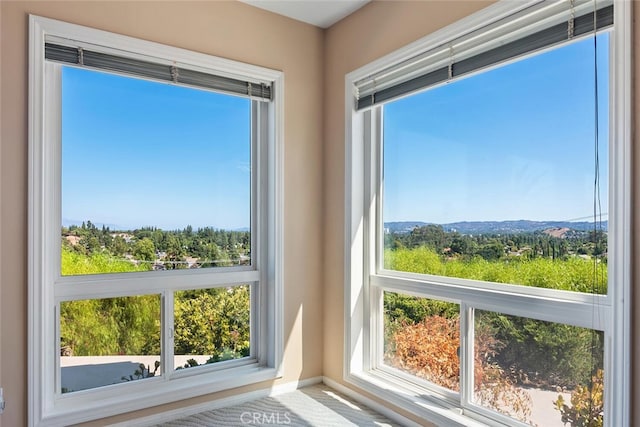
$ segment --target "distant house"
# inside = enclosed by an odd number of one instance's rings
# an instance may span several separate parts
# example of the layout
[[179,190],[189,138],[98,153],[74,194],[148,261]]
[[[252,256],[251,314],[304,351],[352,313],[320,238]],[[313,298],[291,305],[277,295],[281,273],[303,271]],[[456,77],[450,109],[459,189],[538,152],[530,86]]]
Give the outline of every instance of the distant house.
[[131,241],[133,241],[135,237],[131,234],[127,233],[111,233],[111,237],[113,238],[120,237],[127,243],[131,243]]

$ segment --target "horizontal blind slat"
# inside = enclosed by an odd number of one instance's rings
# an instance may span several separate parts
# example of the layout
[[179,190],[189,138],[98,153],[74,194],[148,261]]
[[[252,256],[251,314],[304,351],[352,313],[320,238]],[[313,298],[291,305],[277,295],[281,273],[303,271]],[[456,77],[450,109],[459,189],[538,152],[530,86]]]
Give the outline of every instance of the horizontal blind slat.
[[128,75],[207,89],[242,96],[246,96],[270,100],[272,95],[271,86],[194,70],[186,68],[174,67],[168,65],[100,52],[69,46],[60,45],[52,43],[45,43],[45,59],[94,69],[122,73]]
[[[424,74],[404,80],[401,78],[402,70],[397,71],[398,77],[386,77],[391,80],[398,79],[398,83],[366,94],[357,99],[356,108],[360,110],[398,98],[405,95],[437,85],[472,72],[478,71],[491,66],[568,41],[568,22],[565,21],[516,40],[467,58],[451,62],[451,72],[448,66],[429,71]],[[593,32],[594,20],[593,12],[589,12],[574,18],[574,38]],[[613,25],[613,5],[596,10],[596,24],[598,30],[604,29]],[[403,63],[403,69],[407,69],[407,64]]]
[[123,58],[112,55],[88,51],[84,51],[83,54],[84,61],[81,65],[102,70],[120,72],[136,76],[149,78],[166,81],[171,81],[171,70],[169,66],[128,58]]

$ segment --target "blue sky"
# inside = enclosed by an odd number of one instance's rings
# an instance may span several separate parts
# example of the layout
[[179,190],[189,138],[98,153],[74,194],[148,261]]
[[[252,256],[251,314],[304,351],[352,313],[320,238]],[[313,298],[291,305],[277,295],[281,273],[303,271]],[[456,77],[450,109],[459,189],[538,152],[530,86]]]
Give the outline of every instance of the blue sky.
[[243,98],[97,72],[65,67],[63,72],[62,145],[63,149],[62,204],[63,224],[77,223],[86,220],[123,229],[154,225],[163,229],[180,229],[186,226],[235,229],[248,227],[250,222],[250,101]]
[[[568,220],[589,217],[593,212],[594,144],[594,104],[593,41],[588,39],[390,103],[384,106],[384,221],[421,221],[439,223],[492,220]],[[250,100],[155,82],[66,67],[63,72],[63,141],[62,214],[64,226],[86,220],[122,229],[146,226],[177,230],[186,226],[237,229],[250,226]],[[602,211],[607,212],[608,114],[608,33],[598,37],[601,185]]]
[[[387,104],[384,108],[384,221],[418,221],[445,223],[460,221],[531,220],[571,220],[593,216],[594,148],[594,39],[587,39],[467,78],[463,79]],[[598,39],[600,191],[603,212],[607,213],[608,113],[608,34],[602,34]]]

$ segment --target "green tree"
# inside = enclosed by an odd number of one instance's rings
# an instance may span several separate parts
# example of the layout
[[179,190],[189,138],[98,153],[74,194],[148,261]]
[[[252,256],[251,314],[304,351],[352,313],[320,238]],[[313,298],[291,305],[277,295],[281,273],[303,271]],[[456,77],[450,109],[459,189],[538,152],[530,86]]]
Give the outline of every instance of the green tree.
[[448,237],[441,225],[428,225],[421,227],[417,227],[413,229],[406,239],[408,242],[407,246],[413,248],[423,245],[433,249],[438,253],[442,253],[443,249],[448,246]]
[[71,301],[63,302],[60,306],[61,324],[60,322],[61,346],[70,348],[73,355],[78,356],[133,355],[160,355],[160,298],[156,295],[141,296]]
[[[130,354],[158,355],[160,350],[160,300],[158,295],[145,295],[143,296],[110,298],[73,301],[65,301],[60,304],[60,318],[61,346],[69,348],[75,356]],[[118,272],[145,271],[147,266],[141,267],[127,261],[118,260],[102,252],[86,256],[63,246],[62,251],[61,269],[62,275],[73,275]]]
[[81,239],[79,243],[83,247],[86,254],[91,254],[100,251],[101,247],[100,242],[97,237],[91,235],[87,235]]
[[475,241],[471,237],[467,236],[463,236],[456,233],[453,237],[451,241],[450,247],[452,252],[457,254],[462,255],[469,257],[473,256],[477,251],[477,245]]
[[138,260],[147,261],[151,261],[155,260],[155,247],[153,241],[146,237],[134,243],[133,253],[134,257]]
[[165,266],[170,269],[177,269],[187,267],[180,261],[184,261],[185,251],[181,242],[179,238],[173,234],[167,237],[166,260],[170,262]]
[[482,246],[478,251],[479,255],[483,258],[487,260],[497,260],[501,258],[505,254],[504,245],[496,240],[492,240],[492,241]]
[[219,288],[208,290],[188,291],[176,292],[176,297],[174,305],[175,331],[174,339],[176,354],[192,354],[217,355],[229,349],[240,357],[248,354],[249,347],[250,315],[249,286],[239,286],[231,288]]
[[124,239],[120,236],[116,236],[116,237],[112,239],[110,246],[109,244],[109,249],[111,253],[117,256],[122,256],[127,252],[128,248],[127,244]]

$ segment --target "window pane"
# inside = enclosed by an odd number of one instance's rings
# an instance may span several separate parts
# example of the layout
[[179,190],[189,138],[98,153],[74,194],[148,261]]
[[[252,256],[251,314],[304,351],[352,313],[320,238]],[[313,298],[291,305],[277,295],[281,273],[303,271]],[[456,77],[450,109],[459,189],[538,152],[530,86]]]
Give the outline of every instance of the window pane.
[[62,68],[62,275],[69,275],[241,265],[251,263],[250,231],[251,173],[250,100],[206,91],[70,67]]
[[232,287],[182,291],[174,293],[174,352],[175,356],[174,364],[177,369],[187,368],[250,356],[250,285]]
[[[388,269],[582,292],[606,293],[607,273],[608,139],[608,37],[606,33],[598,36],[598,146],[595,150],[595,121],[593,40],[580,41],[384,105],[384,178],[383,182],[384,266]],[[593,188],[598,164],[599,186]]]
[[[563,416],[576,420],[576,425],[603,425],[603,333],[584,328],[485,311],[475,310],[475,360],[474,374],[476,403],[534,425],[553,427],[564,427]],[[568,406],[560,411],[558,407]]]
[[60,339],[61,392],[65,393],[153,377],[161,374],[160,359],[160,294],[139,296],[70,301],[60,303]]
[[460,337],[459,319],[460,309],[458,304],[389,292],[384,292],[384,363],[453,391],[459,391],[460,375],[460,364],[459,359]]

